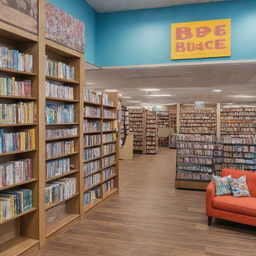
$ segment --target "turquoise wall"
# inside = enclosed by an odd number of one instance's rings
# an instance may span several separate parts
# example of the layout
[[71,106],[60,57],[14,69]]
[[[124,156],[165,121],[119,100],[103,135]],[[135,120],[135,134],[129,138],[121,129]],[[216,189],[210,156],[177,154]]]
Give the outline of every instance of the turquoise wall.
[[96,13],[93,8],[90,7],[85,1],[86,0],[48,0],[50,3],[61,9],[67,13],[80,20],[84,22],[85,26],[86,37],[85,44],[85,60],[91,63],[95,63],[95,47],[96,17]]
[[[96,64],[100,66],[132,65],[149,64],[157,64],[175,62],[184,62],[184,60],[172,61],[169,59],[170,53],[170,24],[173,23],[206,20],[232,18],[232,58],[204,59],[201,60],[227,60],[256,59],[256,31],[255,27],[256,21],[256,0],[235,0],[227,2],[219,2],[204,4],[187,5],[164,8],[146,10],[132,11],[103,14],[97,14],[96,23],[96,44],[95,48],[96,56]],[[198,60],[186,60],[189,61],[200,61]]]

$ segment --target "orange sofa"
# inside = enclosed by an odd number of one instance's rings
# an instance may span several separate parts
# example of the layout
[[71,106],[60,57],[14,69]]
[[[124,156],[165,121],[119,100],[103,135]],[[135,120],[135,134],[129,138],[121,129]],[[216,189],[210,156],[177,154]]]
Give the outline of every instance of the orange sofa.
[[218,218],[249,225],[256,226],[256,173],[247,171],[231,169],[222,169],[222,177],[226,176],[231,175],[231,177],[236,179],[240,177],[245,175],[246,177],[248,188],[252,197],[243,197],[235,198],[231,195],[215,196],[215,185],[213,181],[210,182],[207,188],[206,193],[206,213],[208,217],[208,225],[212,225],[212,218]]

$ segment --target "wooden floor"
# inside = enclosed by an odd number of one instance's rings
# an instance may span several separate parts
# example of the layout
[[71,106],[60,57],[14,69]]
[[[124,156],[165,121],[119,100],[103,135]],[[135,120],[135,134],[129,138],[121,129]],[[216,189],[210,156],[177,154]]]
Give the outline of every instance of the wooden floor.
[[231,223],[223,221],[215,221],[212,227],[208,227],[204,209],[205,201],[204,192],[194,191],[175,190],[174,186],[175,170],[175,150],[160,149],[160,153],[156,155],[136,155],[134,160],[125,161],[121,162],[120,194],[107,201],[80,222],[65,233],[58,236],[39,252],[31,255],[48,256],[165,256],[247,256],[256,255],[256,229],[251,227]]

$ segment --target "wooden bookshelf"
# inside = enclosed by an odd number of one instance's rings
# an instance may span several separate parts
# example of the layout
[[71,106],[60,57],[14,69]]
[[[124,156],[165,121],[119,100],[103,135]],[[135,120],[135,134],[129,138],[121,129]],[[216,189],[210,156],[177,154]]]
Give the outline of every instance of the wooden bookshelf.
[[[31,95],[26,95],[19,92],[12,95],[0,95],[0,103],[5,104],[16,104],[21,102],[28,103],[32,102],[37,107],[35,112],[36,120],[22,123],[18,122],[13,124],[0,123],[1,131],[13,133],[34,129],[34,136],[30,134],[35,145],[30,147],[18,148],[11,152],[7,150],[0,153],[1,163],[26,159],[31,159],[32,165],[30,178],[21,182],[16,182],[0,187],[1,194],[10,189],[14,190],[22,188],[31,189],[33,198],[32,205],[28,210],[13,216],[8,216],[0,222],[0,255],[10,256],[19,255],[34,247],[44,247],[49,237],[65,226],[70,224],[81,217],[83,213],[108,197],[118,192],[119,184],[119,148],[117,144],[119,140],[116,123],[117,113],[117,94],[113,93],[106,95],[101,92],[100,102],[84,101],[84,55],[76,51],[51,41],[45,39],[45,1],[38,1],[39,7],[39,14],[38,35],[34,35],[13,26],[0,22],[0,44],[11,50],[19,50],[19,52],[32,55],[33,61],[33,68],[28,71],[0,67],[0,76],[9,77],[9,81],[31,81]],[[46,196],[45,189],[47,183],[51,183],[61,179],[70,179],[76,178],[76,193],[62,201],[54,201],[51,205],[45,206]],[[84,165],[95,159],[84,161],[84,151],[93,147],[84,147],[84,135],[99,135],[102,141],[94,147],[100,147],[100,156],[96,159],[100,161],[99,170],[84,176]],[[100,173],[99,191],[99,198],[84,206],[84,178]],[[56,62],[61,62],[74,67],[74,76],[69,79],[64,75],[46,73],[46,57]],[[56,107],[73,107],[74,120],[49,119],[49,104]],[[101,117],[88,116],[84,118],[84,105],[99,107],[101,112]],[[93,131],[84,131],[84,120],[99,121],[99,130]],[[56,162],[57,168],[53,167],[49,170],[49,163],[53,161],[60,161],[64,159],[68,162],[66,171]],[[52,86],[61,86],[71,93],[67,95],[60,94],[56,95],[54,90],[48,90]],[[103,179],[105,169],[115,167],[115,173],[110,173],[108,178]],[[104,135],[110,136],[114,133],[113,142],[102,143]],[[59,206],[62,214],[50,219],[51,211],[55,211]],[[114,145],[112,152],[105,152],[107,156],[103,156],[103,149],[107,150],[110,144]],[[63,142],[67,143],[64,151],[55,149]],[[105,162],[106,157],[111,157],[112,162]],[[49,156],[48,148],[55,153]],[[108,183],[113,180],[112,184]]]
[[[100,117],[94,118],[90,118],[91,114],[85,111],[88,115],[84,116],[84,121],[86,125],[84,127],[84,141],[83,146],[86,154],[92,154],[89,152],[94,152],[91,158],[84,159],[83,188],[82,186],[83,194],[83,211],[86,212],[90,210],[109,196],[105,195],[108,191],[104,193],[104,188],[109,180],[113,180],[113,187],[111,190],[115,189],[115,192],[118,192],[119,184],[119,147],[118,143],[119,139],[119,134],[117,131],[117,106],[118,98],[116,93],[104,93],[94,92],[93,90],[85,89],[84,96],[84,108],[89,107],[90,110],[95,113],[97,112]],[[103,176],[109,167],[114,173],[110,173],[108,179],[103,179]],[[114,159],[114,161],[107,165],[103,163],[109,158]],[[91,131],[93,127],[95,130]],[[93,150],[96,148],[95,153]]]
[[157,117],[156,112],[151,111],[147,111],[146,114],[146,154],[156,154],[158,149],[158,145],[157,130]]

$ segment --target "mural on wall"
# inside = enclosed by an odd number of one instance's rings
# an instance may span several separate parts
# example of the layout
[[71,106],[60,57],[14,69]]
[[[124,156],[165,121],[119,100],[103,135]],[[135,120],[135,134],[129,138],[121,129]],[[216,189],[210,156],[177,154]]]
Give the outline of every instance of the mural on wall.
[[85,31],[84,23],[80,21],[69,15],[60,9],[54,6],[49,3],[46,3],[46,38],[51,40],[82,53],[84,52],[85,42],[85,35],[84,31]]
[[7,23],[23,29],[29,32],[36,34],[38,33],[38,0],[0,0],[0,20]]
[[195,59],[199,58],[220,57],[226,57],[231,56],[231,19],[225,19],[223,20],[211,20],[196,22],[179,23],[175,23],[171,25],[171,59]]

